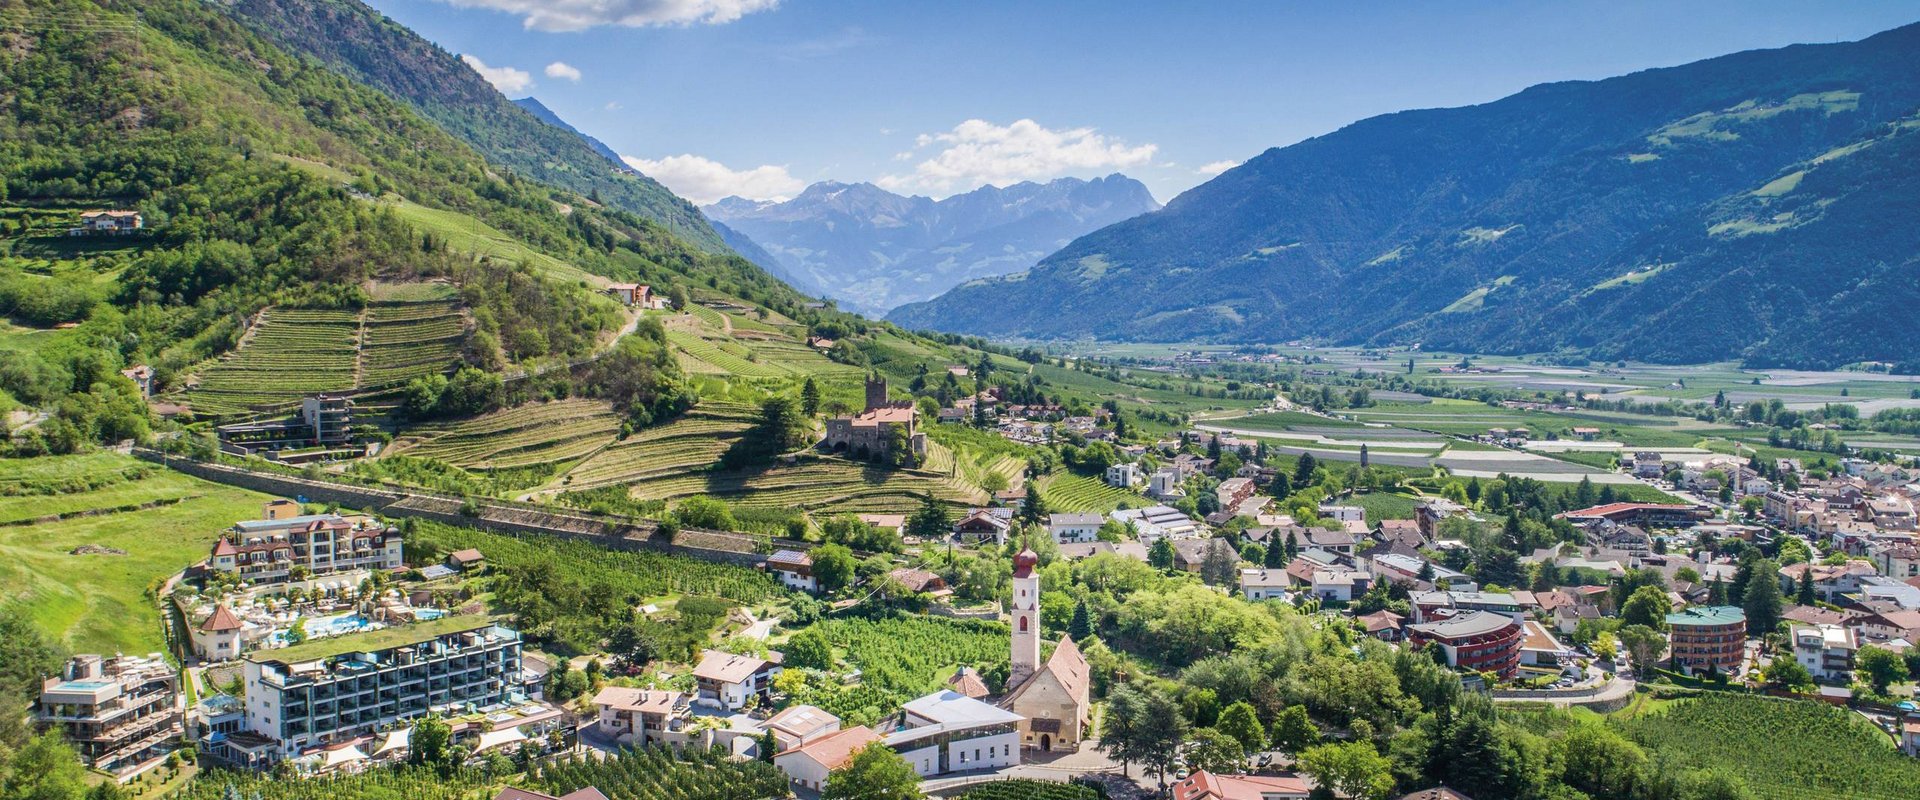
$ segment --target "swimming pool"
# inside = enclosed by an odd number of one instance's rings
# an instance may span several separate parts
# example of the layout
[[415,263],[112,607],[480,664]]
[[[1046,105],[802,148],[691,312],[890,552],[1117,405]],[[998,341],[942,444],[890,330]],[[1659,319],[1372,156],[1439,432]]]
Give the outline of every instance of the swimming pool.
[[[303,626],[309,638],[315,638],[341,635],[375,629],[383,626],[358,614],[346,614],[329,617],[309,618],[303,621]],[[276,646],[287,644],[287,636],[285,631],[276,631],[267,638]]]
[[425,621],[438,619],[443,617],[447,614],[444,610],[427,608],[414,609],[414,615],[417,620]]

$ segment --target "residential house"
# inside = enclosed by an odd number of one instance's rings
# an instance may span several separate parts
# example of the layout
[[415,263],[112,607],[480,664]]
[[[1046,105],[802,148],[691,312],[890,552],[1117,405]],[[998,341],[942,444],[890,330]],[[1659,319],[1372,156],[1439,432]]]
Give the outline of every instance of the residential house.
[[1863,579],[1878,574],[1874,565],[1867,562],[1851,560],[1839,565],[1801,563],[1779,568],[1778,573],[1784,591],[1788,590],[1786,584],[1791,580],[1795,585],[1811,578],[1816,596],[1830,603],[1837,603],[1843,595],[1859,592]]
[[1104,476],[1105,483],[1109,486],[1118,488],[1131,489],[1139,485],[1144,479],[1142,470],[1138,463],[1131,462],[1110,465],[1106,470]]
[[842,721],[834,715],[814,706],[802,704],[788,707],[770,717],[763,723],[764,729],[773,733],[777,751],[793,748],[840,730]]
[[1013,509],[1007,508],[974,508],[952,526],[954,537],[966,543],[981,544],[990,541],[997,545],[1004,545],[1006,538],[1012,527]]
[[1154,472],[1149,479],[1149,487],[1146,493],[1151,497],[1161,500],[1173,499],[1185,495],[1180,486],[1183,478],[1177,471],[1170,468],[1162,468]]
[[1314,597],[1324,602],[1350,602],[1366,593],[1370,585],[1371,576],[1364,572],[1347,568],[1328,568],[1314,571],[1310,592]]
[[1169,787],[1173,800],[1303,800],[1311,796],[1312,785],[1305,779],[1296,775],[1267,775],[1215,774],[1203,770],[1194,772],[1180,779]]
[[1796,623],[1790,626],[1795,660],[1817,680],[1844,683],[1851,681],[1858,644],[1852,630],[1842,625],[1813,625]]
[[619,743],[640,747],[665,744],[686,744],[684,729],[693,716],[689,696],[682,692],[609,686],[602,689],[591,701],[598,710],[597,723],[605,736]]
[[473,548],[465,548],[450,552],[444,561],[445,566],[458,572],[476,572],[484,568],[486,559],[480,550]]
[[606,288],[605,292],[624,305],[632,307],[650,308],[654,307],[650,286],[632,283],[613,283]]
[[1216,499],[1221,510],[1230,510],[1237,509],[1241,503],[1254,495],[1255,487],[1251,478],[1236,477],[1223,480],[1216,488]]
[[777,753],[773,763],[796,785],[815,792],[823,788],[829,774],[851,762],[856,754],[870,744],[881,741],[882,736],[866,726],[856,726],[827,733]]
[[1239,586],[1245,600],[1252,601],[1286,599],[1295,580],[1283,569],[1245,569],[1240,572]]
[[207,662],[220,662],[239,657],[243,644],[244,623],[224,604],[218,604],[207,618],[192,626],[191,644],[196,657]]
[[772,679],[782,671],[782,654],[771,650],[765,658],[752,655],[734,654],[710,649],[703,651],[701,660],[693,671],[697,689],[697,700],[729,710],[738,710],[745,707],[755,698],[763,699],[770,690]]
[[937,597],[945,597],[951,594],[951,590],[939,574],[923,569],[903,567],[888,571],[888,577],[905,587],[908,591],[918,594],[928,594]]
[[1632,473],[1635,477],[1645,479],[1658,479],[1664,475],[1664,461],[1660,453],[1651,451],[1640,451],[1634,453],[1632,457]]
[[1105,519],[1101,514],[1091,512],[1055,513],[1050,515],[1048,529],[1056,543],[1083,542],[1097,540],[1097,533]]
[[132,210],[89,210],[81,213],[79,226],[70,230],[69,235],[130,235],[144,228],[144,218],[140,212]]
[[1890,543],[1869,548],[1868,553],[1880,574],[1902,580],[1920,576],[1920,545],[1909,543]]
[[1323,502],[1318,508],[1319,515],[1341,522],[1365,522],[1365,510],[1362,506],[1334,504],[1330,502]]
[[1365,628],[1367,635],[1389,642],[1397,641],[1402,638],[1406,617],[1390,611],[1382,610],[1353,618]]
[[907,519],[907,515],[901,514],[859,514],[858,518],[874,530],[881,533],[893,536],[904,536]]
[[818,582],[812,574],[812,560],[810,554],[790,549],[782,549],[770,555],[765,563],[767,570],[787,588],[800,591],[814,592],[819,589]]

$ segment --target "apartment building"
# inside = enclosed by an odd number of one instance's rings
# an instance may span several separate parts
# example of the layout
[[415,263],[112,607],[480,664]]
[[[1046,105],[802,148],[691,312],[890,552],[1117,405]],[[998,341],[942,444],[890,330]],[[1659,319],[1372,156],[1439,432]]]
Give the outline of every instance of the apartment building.
[[[520,681],[522,649],[519,634],[476,615],[449,617],[363,633],[319,639],[290,647],[253,653],[243,661],[248,731],[256,735],[254,746],[264,745],[264,760],[270,762],[294,756],[307,750],[364,736],[399,722],[455,708],[501,706],[513,699]],[[241,763],[257,760],[243,757],[230,759]]]
[[1484,611],[1468,611],[1434,621],[1407,626],[1408,637],[1417,645],[1431,645],[1439,648],[1450,667],[1481,672],[1493,672],[1504,678],[1511,678],[1518,673],[1524,640],[1523,627],[1508,615]]
[[599,709],[598,722],[602,732],[619,743],[640,746],[651,744],[686,744],[685,727],[692,717],[690,697],[684,692],[609,686],[600,691],[591,701]]
[[238,522],[213,545],[208,565],[213,571],[235,574],[252,583],[275,583],[289,580],[295,568],[303,568],[309,575],[320,576],[356,570],[387,570],[402,567],[402,533],[398,530],[368,516],[345,517],[338,514],[299,515],[286,513],[289,501],[277,500],[264,504],[263,519]]
[[1731,606],[1693,606],[1666,616],[1670,637],[1670,659],[1673,666],[1690,674],[1711,669],[1724,673],[1737,671],[1743,663],[1747,621],[1743,609]]
[[1796,624],[1792,626],[1792,640],[1796,660],[1815,680],[1846,682],[1852,679],[1857,642],[1853,631],[1844,625],[1823,624],[1819,625]]
[[76,656],[65,665],[59,677],[45,681],[33,717],[41,730],[58,726],[88,765],[125,779],[138,771],[140,767],[171,752],[183,731],[183,710],[178,689],[178,673],[157,654],[145,657],[84,655]]

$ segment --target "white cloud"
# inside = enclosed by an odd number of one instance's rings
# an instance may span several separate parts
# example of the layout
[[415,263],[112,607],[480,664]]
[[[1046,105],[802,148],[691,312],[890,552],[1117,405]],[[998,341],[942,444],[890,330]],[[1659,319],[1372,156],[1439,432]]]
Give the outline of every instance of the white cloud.
[[562,79],[577,83],[582,79],[583,75],[579,69],[561,61],[557,61],[545,66],[544,73],[548,78]]
[[533,78],[528,72],[510,67],[491,67],[473,55],[463,55],[461,59],[503,94],[517,94],[525,91],[533,85]]
[[969,119],[948,132],[916,136],[916,151],[935,146],[936,151],[916,165],[913,173],[883,176],[876,182],[888,190],[942,192],[971,189],[984,184],[1004,185],[1025,180],[1047,179],[1075,171],[1123,168],[1150,164],[1158,146],[1153,144],[1131,145],[1096,132],[1094,128],[1049,129],[1027,118],[1003,127],[980,119]]
[[805,188],[805,182],[791,175],[785,166],[765,165],[743,170],[734,170],[721,163],[697,155],[683,154],[652,160],[629,156],[621,156],[625,163],[660,182],[681,196],[698,204],[706,204],[734,195],[754,200],[786,200]]
[[553,32],[580,31],[606,25],[636,27],[731,23],[749,14],[774,8],[780,0],[440,0],[456,7],[489,9],[521,16],[525,28]]
[[611,111],[619,110],[623,108],[622,104],[616,101],[609,101],[603,106],[604,110]]
[[1228,170],[1238,166],[1243,162],[1235,160],[1222,160],[1205,164],[1196,169],[1196,173],[1210,177],[1218,175]]

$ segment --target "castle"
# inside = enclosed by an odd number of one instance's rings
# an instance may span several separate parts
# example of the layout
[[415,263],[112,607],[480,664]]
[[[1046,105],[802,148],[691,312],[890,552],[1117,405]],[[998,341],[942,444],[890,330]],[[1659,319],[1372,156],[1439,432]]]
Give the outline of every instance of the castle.
[[829,418],[826,422],[826,435],[821,446],[832,451],[843,451],[858,457],[887,454],[893,446],[895,428],[903,428],[908,445],[915,454],[924,455],[926,451],[926,436],[917,429],[917,416],[912,401],[893,401],[888,399],[888,386],[885,379],[875,375],[869,377],[865,385],[865,410],[860,415]]

